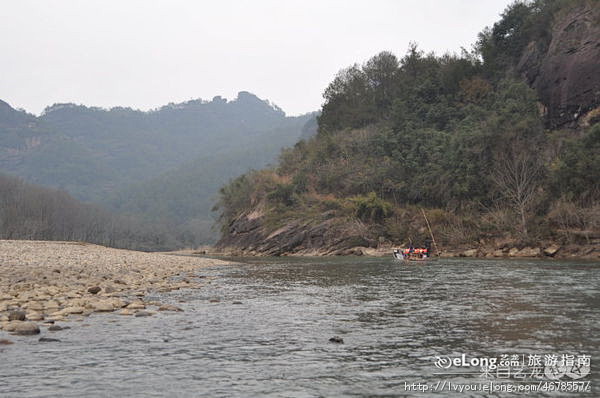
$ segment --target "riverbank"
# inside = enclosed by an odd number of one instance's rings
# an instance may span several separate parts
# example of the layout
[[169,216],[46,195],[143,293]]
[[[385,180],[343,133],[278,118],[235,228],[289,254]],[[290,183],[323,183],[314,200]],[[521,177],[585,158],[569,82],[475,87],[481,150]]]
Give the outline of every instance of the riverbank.
[[[562,244],[554,242],[544,242],[537,245],[528,246],[507,244],[503,245],[493,245],[465,246],[440,249],[440,257],[448,258],[455,257],[498,258],[543,258],[600,260],[600,245],[596,244],[585,245],[569,244]],[[383,245],[375,248],[359,246],[333,250],[329,247],[306,249],[295,251],[286,251],[276,254],[280,256],[334,256],[345,255],[382,257],[391,256],[395,246]],[[204,247],[194,250],[183,250],[172,253],[191,255],[209,255],[227,257],[260,256],[273,256],[272,252],[263,252],[254,248],[224,247]]]
[[[434,232],[430,230],[420,211],[406,211],[405,218],[394,223],[395,237],[381,223],[366,223],[352,217],[332,216],[324,220],[296,217],[293,212],[290,218],[276,222],[271,219],[267,210],[259,207],[253,210],[249,210],[233,220],[223,232],[220,240],[211,248],[199,248],[198,253],[231,256],[328,256],[345,255],[390,256],[394,248],[407,246],[412,242],[423,244],[434,233],[442,257],[523,258],[537,257],[541,258],[582,259],[600,260],[600,230],[593,228],[582,230],[547,230],[537,238],[524,239],[508,234],[496,234],[486,233],[474,227],[468,233],[440,221],[435,223]],[[431,215],[439,218],[439,214],[433,211]]]
[[171,304],[145,300],[145,296],[152,292],[165,292],[185,288],[199,288],[210,281],[202,280],[194,274],[198,269],[228,262],[213,259],[175,256],[157,253],[148,253],[116,249],[85,243],[72,242],[22,241],[0,240],[0,329],[7,333],[26,335],[40,334],[40,327],[52,331],[60,330],[59,323],[81,318],[96,312],[117,312],[122,315],[137,316],[150,316],[159,311],[181,311],[178,307]]

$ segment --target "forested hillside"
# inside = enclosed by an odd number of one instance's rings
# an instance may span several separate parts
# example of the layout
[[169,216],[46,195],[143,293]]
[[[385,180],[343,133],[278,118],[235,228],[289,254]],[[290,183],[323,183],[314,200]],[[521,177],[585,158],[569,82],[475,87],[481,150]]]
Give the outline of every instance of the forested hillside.
[[135,217],[157,228],[171,230],[173,247],[211,242],[215,239],[210,227],[215,220],[211,213],[219,187],[233,177],[250,169],[264,167],[274,160],[282,147],[293,145],[302,134],[310,134],[310,120],[316,116],[311,114],[298,117],[287,117],[278,107],[247,92],[240,92],[235,100],[229,101],[217,96],[212,101],[194,100],[178,104],[170,104],[159,109],[147,112],[124,108],[103,109],[72,104],[56,104],[48,108],[38,117],[14,109],[0,100],[0,172],[22,177],[28,182],[63,190],[80,200],[97,203],[110,210]]
[[171,248],[173,244],[173,234],[161,226],[145,224],[134,218],[110,213],[98,206],[77,201],[66,192],[34,185],[25,182],[21,179],[0,174],[0,239],[53,240],[89,242],[114,247],[141,250],[158,250]]
[[512,3],[493,27],[482,30],[471,52],[439,55],[425,53],[413,44],[401,59],[389,52],[382,52],[361,65],[356,64],[341,71],[324,92],[325,101],[318,122],[318,135],[282,152],[277,167],[248,173],[236,179],[222,189],[220,199],[222,234],[221,247],[229,246],[250,253],[282,254],[289,253],[352,253],[356,247],[381,247],[422,241],[429,235],[420,210],[426,210],[442,247],[479,247],[502,253],[513,247],[578,244],[588,246],[586,254],[597,255],[600,235],[600,122],[600,7],[598,1],[572,0],[542,0]]
[[232,178],[246,172],[250,169],[259,169],[275,162],[278,154],[282,148],[291,146],[298,141],[299,134],[314,134],[310,126],[316,115],[310,114],[302,117],[290,118],[285,126],[262,132],[261,135],[241,138],[228,147],[208,153],[158,176],[139,183],[135,183],[110,195],[106,202],[109,207],[121,213],[138,215],[148,222],[164,225],[170,225],[179,231],[179,241],[187,247],[193,247],[199,244],[214,243],[218,237],[218,229],[214,228],[216,216],[212,210],[216,203],[219,189]]

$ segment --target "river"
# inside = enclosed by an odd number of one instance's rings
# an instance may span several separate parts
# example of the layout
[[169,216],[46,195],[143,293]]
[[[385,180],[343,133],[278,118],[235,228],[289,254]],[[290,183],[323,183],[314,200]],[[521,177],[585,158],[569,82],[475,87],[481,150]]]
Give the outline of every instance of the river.
[[[202,289],[179,291],[149,297],[173,303],[185,309],[183,313],[159,313],[151,317],[131,318],[113,314],[95,314],[71,325],[71,329],[53,333],[43,332],[44,337],[60,338],[61,342],[38,342],[38,337],[12,337],[14,345],[0,346],[0,395],[8,397],[124,397],[202,397],[336,397],[340,396],[423,397],[515,396],[498,388],[529,388],[570,382],[571,388],[592,388],[592,393],[577,393],[570,396],[596,396],[600,372],[585,368],[586,355],[593,362],[600,358],[600,263],[577,261],[445,259],[425,264],[404,265],[392,259],[349,257],[323,258],[281,258],[241,258],[242,265],[210,267],[197,272],[207,283]],[[554,366],[554,379],[545,374],[545,354],[580,361],[579,375]],[[533,392],[527,396],[566,396],[564,392]],[[497,392],[470,391],[485,385]],[[343,338],[343,344],[329,342],[334,335]],[[541,368],[528,361],[542,359]],[[505,367],[500,361],[513,359]]]

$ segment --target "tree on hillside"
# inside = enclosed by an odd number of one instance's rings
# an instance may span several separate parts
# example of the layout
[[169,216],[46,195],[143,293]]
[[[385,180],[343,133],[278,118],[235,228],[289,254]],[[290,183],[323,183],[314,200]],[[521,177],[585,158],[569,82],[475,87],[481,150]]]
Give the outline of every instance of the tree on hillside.
[[524,239],[528,239],[528,221],[537,199],[543,170],[541,163],[532,148],[528,147],[528,144],[521,141],[517,141],[506,151],[500,154],[495,161],[491,177],[500,195],[518,216],[520,233]]

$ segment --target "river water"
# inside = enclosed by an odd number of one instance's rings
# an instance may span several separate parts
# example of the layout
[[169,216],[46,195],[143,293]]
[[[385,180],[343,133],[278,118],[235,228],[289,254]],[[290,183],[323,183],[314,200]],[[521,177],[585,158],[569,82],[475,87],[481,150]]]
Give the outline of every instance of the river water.
[[[42,330],[43,337],[59,338],[61,342],[39,343],[37,337],[10,337],[16,344],[0,347],[0,396],[13,397],[123,397],[200,397],[328,397],[349,396],[414,397],[547,396],[598,396],[600,375],[593,365],[600,357],[600,263],[527,260],[446,259],[426,264],[404,265],[391,259],[339,257],[335,258],[262,258],[236,259],[246,264],[202,269],[197,273],[208,282],[202,289],[181,291],[147,297],[177,304],[186,310],[182,313],[160,313],[148,318],[128,318],[114,314],[96,314],[71,324],[71,329],[53,333]],[[499,386],[544,386],[543,381],[592,389],[589,393],[543,392],[512,394],[498,391]],[[545,374],[545,355],[571,355],[583,364],[578,375],[565,374],[561,367],[552,379]],[[479,366],[486,361],[509,359],[517,354],[518,361],[491,369]],[[484,385],[497,392],[462,391]],[[540,355],[543,367],[526,365]],[[591,357],[592,368],[587,377],[585,365],[586,356]],[[333,335],[343,338],[343,344],[328,342]]]

